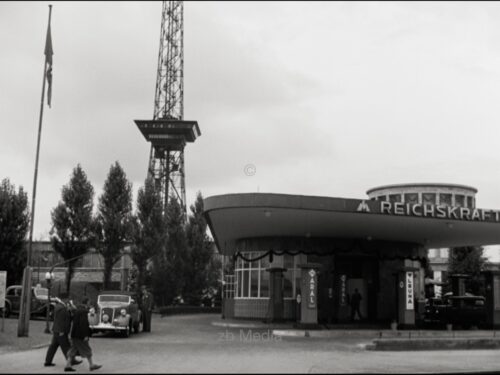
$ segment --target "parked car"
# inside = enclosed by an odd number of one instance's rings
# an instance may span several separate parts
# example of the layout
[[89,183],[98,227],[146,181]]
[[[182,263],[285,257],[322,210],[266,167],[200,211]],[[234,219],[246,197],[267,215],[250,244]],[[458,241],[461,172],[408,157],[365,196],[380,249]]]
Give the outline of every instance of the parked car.
[[[32,315],[46,316],[47,310],[48,289],[38,285],[31,288],[31,296],[30,311]],[[22,287],[21,285],[13,285],[6,288],[5,307],[5,316],[8,317],[11,313],[19,314],[20,310]],[[52,300],[49,309],[49,318],[53,319],[53,311],[55,303]]]
[[480,326],[486,322],[486,316],[485,297],[472,295],[467,293],[462,296],[454,296],[450,293],[440,298],[433,298],[429,299],[425,309],[424,322],[428,324],[433,324],[442,325],[451,324],[462,327],[466,329],[472,326]]
[[119,291],[103,291],[98,294],[97,301],[97,309],[91,309],[89,313],[89,322],[92,333],[103,332],[121,332],[125,337],[129,337],[132,331],[138,334],[142,320],[142,316],[136,298],[132,293]]

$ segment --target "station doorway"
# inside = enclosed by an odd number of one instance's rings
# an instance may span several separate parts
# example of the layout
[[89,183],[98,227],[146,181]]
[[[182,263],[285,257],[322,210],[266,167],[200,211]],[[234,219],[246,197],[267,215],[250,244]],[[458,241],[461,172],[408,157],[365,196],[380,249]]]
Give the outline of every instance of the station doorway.
[[[318,278],[318,323],[323,324],[368,324],[377,322],[377,300],[379,293],[379,262],[375,257],[361,256],[332,256],[324,256],[321,260],[323,268],[320,272]],[[361,296],[360,307],[361,319],[356,313],[353,318],[350,304],[351,298],[356,289]]]

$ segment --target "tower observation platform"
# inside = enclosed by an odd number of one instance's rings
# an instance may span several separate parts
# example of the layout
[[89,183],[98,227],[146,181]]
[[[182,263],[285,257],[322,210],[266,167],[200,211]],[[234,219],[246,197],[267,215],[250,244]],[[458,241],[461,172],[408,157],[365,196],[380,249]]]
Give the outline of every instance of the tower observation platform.
[[157,153],[161,153],[167,151],[182,151],[187,143],[193,143],[201,134],[197,121],[187,121],[175,119],[158,119],[156,120],[134,120],[140,131],[147,141],[150,142]]

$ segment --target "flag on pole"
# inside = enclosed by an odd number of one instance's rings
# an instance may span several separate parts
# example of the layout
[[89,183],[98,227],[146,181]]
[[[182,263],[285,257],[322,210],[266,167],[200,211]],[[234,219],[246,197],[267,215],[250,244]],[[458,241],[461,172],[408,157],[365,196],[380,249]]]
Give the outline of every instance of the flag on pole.
[[46,58],[45,62],[46,66],[46,74],[48,86],[47,93],[47,102],[49,107],[51,107],[51,103],[52,81],[52,67],[53,59],[52,61],[53,52],[51,34],[50,21],[49,17],[49,23],[47,31],[46,43],[45,48],[45,56]]

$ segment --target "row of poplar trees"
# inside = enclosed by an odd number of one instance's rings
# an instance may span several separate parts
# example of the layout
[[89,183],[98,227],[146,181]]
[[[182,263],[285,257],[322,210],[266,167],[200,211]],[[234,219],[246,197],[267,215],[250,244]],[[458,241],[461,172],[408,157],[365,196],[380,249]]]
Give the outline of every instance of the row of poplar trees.
[[[196,201],[190,208],[191,212],[186,221],[177,200],[171,199],[164,215],[161,198],[152,180],[147,179],[138,192],[135,213],[132,206],[132,185],[118,162],[117,162],[110,167],[102,192],[97,201],[97,208],[94,214],[94,188],[80,165],[74,167],[69,183],[62,187],[61,200],[51,212],[52,224],[50,235],[54,250],[67,261],[66,290],[70,291],[75,265],[79,258],[94,247],[101,255],[104,261],[103,288],[110,289],[113,266],[123,257],[126,246],[130,249],[129,254],[135,266],[134,288],[146,284],[153,287],[153,293],[159,305],[167,305],[179,298],[190,304],[199,304],[208,291],[217,289],[217,281],[220,264],[213,255],[213,242],[207,234],[207,225],[203,216],[203,201],[201,193],[197,194]],[[9,265],[9,285],[19,280],[26,257],[24,247],[29,221],[29,211],[27,195],[21,187],[17,192],[7,179],[0,185],[0,249],[0,258],[2,265]]]

